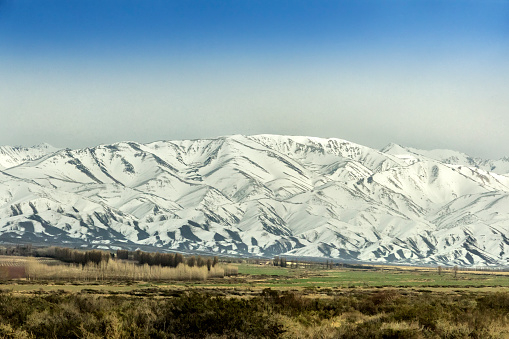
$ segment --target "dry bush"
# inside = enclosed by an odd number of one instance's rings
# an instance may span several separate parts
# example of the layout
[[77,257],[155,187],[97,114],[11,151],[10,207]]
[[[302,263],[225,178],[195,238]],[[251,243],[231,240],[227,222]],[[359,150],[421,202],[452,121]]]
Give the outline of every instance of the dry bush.
[[400,331],[409,330],[422,331],[423,328],[416,321],[406,322],[393,321],[393,322],[382,323],[381,330],[389,329],[392,330]]
[[285,331],[282,335],[282,338],[294,339],[315,338],[327,339],[338,338],[338,330],[342,325],[342,320],[338,317],[334,317],[330,319],[325,319],[314,324],[310,325],[296,318],[279,314],[272,315],[276,321],[282,324]]
[[[224,276],[227,276],[238,275],[238,267],[236,266],[228,265],[221,268],[224,270]],[[213,267],[212,266],[211,271],[216,267],[217,267],[217,265]]]
[[498,319],[491,322],[489,327],[488,328],[489,337],[496,338],[509,338],[509,327],[507,319]]
[[[0,294],[0,321],[0,338],[104,338],[217,338],[338,338],[347,339],[370,338],[412,338],[416,339],[435,338],[509,338],[509,320],[506,304],[509,299],[509,293],[476,292],[459,296],[443,293],[430,294],[416,293],[401,295],[397,299],[385,297],[391,294],[351,293],[333,299],[327,298],[291,296],[291,292],[282,292],[267,289],[261,295],[250,298],[237,298],[229,296],[218,296],[193,290],[179,294],[171,298],[140,298],[136,296],[105,296],[56,292],[28,295],[5,293]],[[366,309],[363,300],[379,303],[380,313],[372,314],[372,309]]]
[[0,323],[0,338],[24,339],[30,339],[35,338],[33,335],[24,330],[20,329],[15,329],[9,324]]

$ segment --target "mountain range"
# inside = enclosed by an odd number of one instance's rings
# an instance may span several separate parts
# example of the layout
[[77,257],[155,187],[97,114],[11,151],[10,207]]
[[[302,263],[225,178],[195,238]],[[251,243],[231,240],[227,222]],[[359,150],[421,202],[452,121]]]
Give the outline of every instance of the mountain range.
[[0,243],[58,244],[62,246],[96,248],[147,248],[158,250],[270,257],[277,255],[369,262],[475,266],[506,266],[509,262],[509,158],[490,160],[474,158],[460,152],[445,150],[426,151],[393,144],[378,150],[339,139],[272,135],[233,136],[208,139],[154,142],[150,143],[124,142],[74,150],[56,148],[44,143],[30,148],[5,146],[0,147]]

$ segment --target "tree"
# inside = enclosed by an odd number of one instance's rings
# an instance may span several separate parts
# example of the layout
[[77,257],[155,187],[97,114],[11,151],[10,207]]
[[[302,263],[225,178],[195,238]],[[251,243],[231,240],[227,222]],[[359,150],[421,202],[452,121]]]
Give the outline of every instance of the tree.
[[140,262],[141,256],[141,252],[142,254],[141,250],[137,250],[134,252],[133,259],[136,261]]
[[175,256],[175,266],[176,268],[179,264],[184,263],[184,258],[182,254],[178,253]]
[[118,251],[117,249],[117,258],[120,259],[128,259],[129,251],[127,250],[123,250],[119,249]]

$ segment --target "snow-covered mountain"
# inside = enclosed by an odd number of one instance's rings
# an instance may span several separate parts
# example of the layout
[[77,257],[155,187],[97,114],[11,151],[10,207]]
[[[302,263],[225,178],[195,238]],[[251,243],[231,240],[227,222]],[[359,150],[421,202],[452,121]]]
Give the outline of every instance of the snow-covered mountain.
[[0,146],[0,170],[1,170],[15,166],[25,162],[37,159],[45,155],[58,151],[58,149],[46,143],[44,143],[34,146],[28,148],[24,147]]
[[275,255],[322,257],[379,262],[438,263],[468,265],[509,265],[509,158],[494,161],[471,158],[462,153],[444,150],[424,151],[391,144],[380,151],[343,140],[271,135],[235,136],[203,140],[160,141],[147,144],[124,142],[77,150],[57,149],[45,144],[31,148],[0,146],[0,242],[30,242],[113,248],[150,246],[168,250],[199,251],[233,254],[270,256]]

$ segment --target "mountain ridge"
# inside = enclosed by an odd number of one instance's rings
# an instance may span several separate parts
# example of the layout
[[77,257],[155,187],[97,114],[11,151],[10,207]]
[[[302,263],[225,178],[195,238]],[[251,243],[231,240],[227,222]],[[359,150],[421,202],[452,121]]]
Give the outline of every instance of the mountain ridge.
[[161,250],[198,251],[238,255],[293,255],[379,262],[395,262],[417,264],[504,265],[509,262],[507,233],[509,224],[509,194],[509,161],[502,159],[496,161],[473,158],[460,152],[444,150],[424,151],[393,144],[377,150],[341,139],[262,134],[249,136],[237,135],[208,139],[157,141],[144,144],[131,141],[74,150],[39,147],[37,152],[27,148],[13,153],[1,152],[6,146],[0,147],[0,170],[0,242],[59,242],[75,246],[102,247],[108,248],[148,246]]

